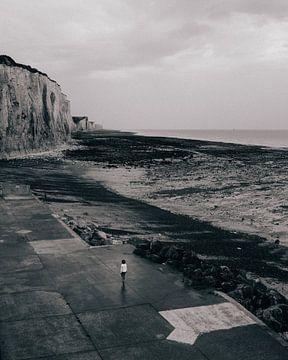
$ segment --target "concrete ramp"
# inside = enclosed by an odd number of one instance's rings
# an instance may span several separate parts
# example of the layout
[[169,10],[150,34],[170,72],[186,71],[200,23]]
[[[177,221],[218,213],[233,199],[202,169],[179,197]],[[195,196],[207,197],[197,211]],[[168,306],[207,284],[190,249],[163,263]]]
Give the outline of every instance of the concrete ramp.
[[[134,247],[128,244],[91,248],[69,230],[51,214],[50,209],[33,197],[17,199],[0,198],[0,360],[7,360],[158,360],[249,360],[288,360],[287,349],[267,333],[246,313],[222,297],[207,292],[184,287],[181,277],[166,266],[152,263],[133,254]],[[119,272],[121,259],[126,259],[128,266],[125,286],[123,286]]]

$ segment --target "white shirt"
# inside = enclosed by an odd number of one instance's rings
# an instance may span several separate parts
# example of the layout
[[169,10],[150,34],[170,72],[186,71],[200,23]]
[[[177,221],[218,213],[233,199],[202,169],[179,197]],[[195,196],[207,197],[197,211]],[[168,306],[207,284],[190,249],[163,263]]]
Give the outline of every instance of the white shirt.
[[127,264],[125,263],[126,264],[121,264],[120,270],[120,274],[121,273],[125,272],[126,274],[127,270]]

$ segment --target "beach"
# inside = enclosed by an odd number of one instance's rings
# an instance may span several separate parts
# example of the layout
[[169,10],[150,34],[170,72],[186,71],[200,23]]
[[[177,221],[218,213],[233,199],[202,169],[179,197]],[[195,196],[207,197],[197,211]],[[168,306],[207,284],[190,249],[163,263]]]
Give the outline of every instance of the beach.
[[[114,241],[128,241],[155,240],[186,243],[198,254],[212,261],[253,272],[285,294],[287,293],[287,213],[288,209],[287,196],[288,189],[287,178],[287,150],[266,148],[257,146],[221,143],[160,137],[148,137],[115,131],[79,132],[75,137],[73,146],[60,153],[16,159],[1,162],[1,180],[25,183],[29,184],[34,194],[47,203],[57,217],[62,218],[67,215],[85,221],[92,221]],[[274,240],[279,240],[280,244],[276,245]]]
[[[136,137],[134,141],[120,137],[121,141],[114,140],[115,146],[108,149],[109,145],[105,139],[100,140],[96,146],[101,148],[101,155],[95,150],[96,159],[92,159],[93,165],[88,167],[86,171],[87,176],[99,181],[112,190],[123,195],[144,201],[172,212],[194,217],[225,229],[259,235],[271,242],[279,240],[283,246],[288,246],[288,185],[287,178],[288,168],[286,160],[288,149],[276,149],[256,146],[199,141],[158,137]],[[77,158],[81,160],[80,153]]]

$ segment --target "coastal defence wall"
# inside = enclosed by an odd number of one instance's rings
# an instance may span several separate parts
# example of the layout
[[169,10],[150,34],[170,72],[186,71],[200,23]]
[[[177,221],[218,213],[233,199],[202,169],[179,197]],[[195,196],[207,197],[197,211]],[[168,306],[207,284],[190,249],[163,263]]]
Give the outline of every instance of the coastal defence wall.
[[68,140],[73,126],[72,118],[70,112],[70,104],[65,94],[62,93],[59,85],[45,74],[37,70],[25,65],[15,63],[10,57],[1,55],[0,58],[0,158],[37,151],[41,151],[52,149]]

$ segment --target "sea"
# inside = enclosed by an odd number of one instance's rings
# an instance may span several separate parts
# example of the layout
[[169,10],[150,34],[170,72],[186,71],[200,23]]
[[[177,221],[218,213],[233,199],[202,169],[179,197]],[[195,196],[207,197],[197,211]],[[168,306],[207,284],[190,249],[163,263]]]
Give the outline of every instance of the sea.
[[228,130],[196,130],[178,129],[180,130],[154,129],[139,130],[134,130],[136,134],[148,136],[158,136],[201,140],[240,144],[264,146],[276,148],[288,148],[288,129],[282,130],[238,130],[234,129]]

